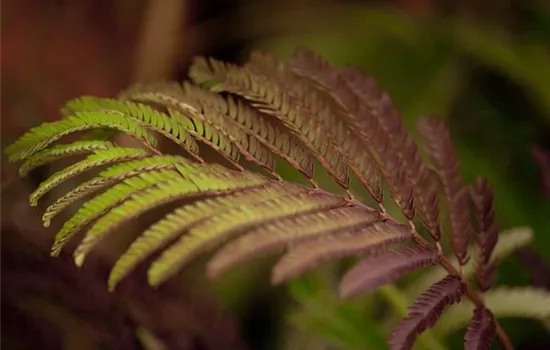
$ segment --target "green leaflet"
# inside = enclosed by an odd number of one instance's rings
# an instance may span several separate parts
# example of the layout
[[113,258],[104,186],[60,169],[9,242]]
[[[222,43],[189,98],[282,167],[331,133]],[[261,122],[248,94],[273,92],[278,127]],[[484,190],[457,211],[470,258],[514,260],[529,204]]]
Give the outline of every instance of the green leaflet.
[[197,116],[196,113],[182,113],[173,109],[169,109],[169,113],[172,118],[176,119],[198,140],[208,145],[218,152],[238,170],[244,170],[244,168],[238,163],[240,156],[239,150],[235,143],[233,142],[225,135],[218,130],[214,128],[209,124],[204,122],[201,117]]
[[236,145],[240,152],[248,160],[263,167],[275,178],[280,179],[280,176],[274,172],[275,162],[272,154],[265,149],[263,145],[259,142],[257,138],[249,134],[238,124],[232,119],[223,114],[219,111],[209,106],[205,101],[199,100],[195,100],[187,96],[185,99],[194,111],[194,115],[201,117],[221,133],[225,135],[228,139]]
[[71,165],[57,172],[49,177],[46,181],[42,182],[34,192],[30,196],[30,202],[31,206],[36,206],[40,198],[56,186],[71,178],[79,175],[86,171],[102,166],[124,161],[142,158],[147,156],[147,152],[137,148],[120,148],[116,147],[108,150],[98,150],[84,160]]
[[73,133],[92,129],[105,128],[113,129],[127,134],[143,142],[150,148],[154,149],[156,145],[156,138],[146,130],[129,119],[119,113],[100,111],[90,111],[88,112],[79,112],[62,120],[49,123],[44,123],[32,129],[26,133],[6,149],[10,161],[15,161],[22,160],[47,147],[54,142],[65,136]]
[[152,156],[141,159],[117,164],[110,167],[100,173],[99,176],[92,179],[81,184],[58,199],[46,209],[42,218],[44,226],[48,227],[54,217],[73,203],[91,194],[140,173],[157,170],[168,169],[176,169],[175,163],[189,164],[188,160],[182,157],[174,156]]
[[[531,229],[526,227],[520,227],[501,232],[499,238],[492,255],[491,261],[498,262],[509,255],[516,250],[531,243],[533,238],[533,233]],[[437,267],[436,268],[430,269],[414,282],[410,287],[406,289],[406,293],[413,298],[420,294],[439,279],[445,276],[446,272],[442,269]],[[470,278],[475,273],[475,259],[471,259],[467,264],[463,266],[463,273],[466,278]],[[457,266],[457,261],[455,257],[448,257],[449,261],[455,266]],[[472,244],[469,249],[472,251],[476,248]]]
[[139,263],[151,254],[163,247],[192,227],[212,216],[218,215],[230,209],[253,203],[257,203],[308,190],[304,187],[282,182],[272,182],[260,186],[248,187],[237,192],[203,200],[191,205],[187,205],[175,210],[153,225],[134,241],[125,253],[118,259],[109,276],[109,289],[113,290],[118,282],[127,275]]
[[255,204],[245,205],[222,213],[207,220],[192,228],[188,234],[164,251],[160,258],[155,261],[149,270],[149,283],[155,286],[161,283],[171,276],[187,262],[198,254],[211,249],[229,239],[236,233],[247,228],[273,220],[323,209],[334,208],[346,204],[345,200],[341,197],[324,193],[311,191],[307,193],[299,193]]
[[159,133],[175,142],[177,144],[185,149],[191,156],[200,161],[201,159],[198,155],[199,148],[197,144],[184,125],[180,123],[179,119],[170,118],[169,116],[149,106],[128,101],[120,101],[113,99],[90,97],[92,96],[85,96],[70,101],[66,104],[65,109],[73,112],[92,111],[119,112],[130,118],[134,119],[144,126]]
[[316,212],[295,217],[285,218],[262,226],[249,232],[227,244],[217,252],[208,264],[207,269],[209,277],[215,278],[240,263],[249,258],[271,251],[288,244],[310,239],[317,236],[353,229],[372,224],[380,218],[380,213],[362,206],[349,206],[336,209]]
[[[201,95],[205,99],[198,99],[188,93],[183,93],[182,88],[178,84],[172,83],[166,83],[164,84],[140,85],[133,88],[123,94],[126,98],[151,103],[159,103],[164,105],[169,109],[174,109],[184,116],[191,115],[195,121],[198,119],[215,129],[217,132],[236,146],[241,154],[245,156],[248,160],[264,167],[273,177],[280,178],[274,171],[274,160],[271,154],[257,142],[255,138],[246,134],[233,119],[225,117],[220,111],[210,107],[206,100],[214,100],[221,97],[214,94],[206,95],[207,91],[203,90],[205,94]],[[186,90],[191,89],[186,84]]]
[[227,133],[205,122],[205,118],[198,113],[195,109],[182,101],[181,89],[175,84],[163,83],[165,84],[154,84],[149,88],[145,85],[137,85],[121,94],[121,98],[147,102],[152,102],[164,105],[167,109],[171,119],[182,125],[194,138],[208,145],[218,152],[234,166],[239,170],[243,170],[242,166],[238,163],[240,154],[237,145],[230,138]]
[[115,145],[108,141],[101,141],[94,140],[90,141],[77,141],[67,144],[56,145],[38,152],[27,158],[24,164],[20,167],[19,172],[20,176],[26,176],[31,171],[39,167],[64,158],[66,157],[90,153],[97,150],[107,150],[115,147]]
[[[78,266],[82,265],[87,254],[110,232],[118,226],[138,216],[144,212],[157,206],[190,196],[224,192],[264,183],[268,180],[249,172],[235,173],[217,166],[212,167],[218,171],[191,173],[183,169],[187,174],[188,178],[179,178],[158,184],[141,192],[133,194],[130,199],[111,210],[97,221],[87,233],[84,239],[76,249],[74,253],[75,262]],[[185,168],[178,164],[176,168]]]
[[[484,294],[484,300],[487,307],[493,313],[496,318],[511,317],[519,317],[536,319],[542,321],[548,321],[550,318],[550,293],[546,290],[529,287],[501,287],[490,290]],[[440,319],[435,328],[436,333],[443,335],[448,335],[468,325],[471,319],[474,307],[470,300],[466,300],[461,303],[450,308]]]
[[181,176],[177,171],[161,170],[141,174],[131,177],[116,185],[85,203],[77,211],[70,219],[66,221],[61,229],[56,235],[51,254],[57,256],[68,240],[87,225],[101,216],[114,206],[130,197],[134,193],[159,183],[159,182],[172,180]]
[[[200,105],[203,110],[214,110],[223,117],[221,120],[232,119],[239,128],[249,135],[251,147],[254,140],[268,148],[274,153],[280,156],[310,179],[313,175],[313,162],[309,153],[303,148],[298,140],[292,133],[273,124],[267,120],[266,116],[251,108],[240,100],[236,100],[230,96],[224,98],[220,95],[193,85],[189,83],[184,83],[183,88],[187,99],[193,99],[195,104]],[[212,113],[202,112],[208,118]]]

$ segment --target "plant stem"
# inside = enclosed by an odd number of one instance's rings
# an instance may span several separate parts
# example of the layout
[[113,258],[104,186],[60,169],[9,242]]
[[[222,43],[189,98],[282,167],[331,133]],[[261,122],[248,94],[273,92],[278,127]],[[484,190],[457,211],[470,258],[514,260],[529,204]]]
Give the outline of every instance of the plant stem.
[[[466,293],[468,296],[477,307],[486,307],[482,298],[468,280],[463,275],[458,269],[456,269],[444,255],[440,253],[440,265],[448,271],[449,273],[460,277],[466,286]],[[505,350],[515,350],[509,338],[506,333],[495,318],[496,329],[496,333],[499,341]],[[414,225],[411,221],[410,224],[415,240],[421,244],[431,246],[416,230]]]
[[[469,297],[472,301],[477,307],[486,307],[482,298],[473,287],[469,281],[461,274],[458,271],[447,259],[446,257],[441,257],[441,265],[448,271],[453,274],[457,275],[461,277],[466,286],[466,292]],[[495,318],[496,329],[496,333],[499,340],[501,344],[505,350],[514,350],[513,344],[511,342],[509,338],[504,330]]]

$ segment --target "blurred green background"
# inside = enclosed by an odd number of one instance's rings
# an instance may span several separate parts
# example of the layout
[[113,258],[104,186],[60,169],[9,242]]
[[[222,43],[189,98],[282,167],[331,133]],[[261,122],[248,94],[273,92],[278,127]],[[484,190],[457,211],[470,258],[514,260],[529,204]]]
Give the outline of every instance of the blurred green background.
[[[298,44],[313,49],[336,66],[357,65],[376,78],[391,97],[414,136],[417,118],[434,113],[448,120],[460,159],[463,175],[469,182],[479,174],[488,178],[495,192],[497,219],[503,229],[531,226],[535,239],[500,264],[497,284],[510,286],[529,285],[550,289],[550,194],[542,179],[550,174],[537,157],[550,149],[550,0],[488,0],[484,1],[408,0],[366,1],[293,0],[267,1],[180,0],[50,1],[15,0],[2,2],[1,44],[2,92],[2,148],[38,122],[57,119],[57,109],[65,100],[84,94],[111,96],[134,82],[171,79],[184,80],[191,58],[197,55],[210,55],[223,60],[242,62],[251,50],[262,49],[286,58]],[[341,304],[334,295],[335,279],[343,266],[331,263],[285,287],[271,288],[268,284],[269,259],[238,269],[214,284],[201,278],[201,263],[173,283],[179,291],[184,283],[214,306],[206,313],[184,308],[172,318],[155,315],[144,303],[139,306],[126,302],[135,289],[117,296],[103,295],[100,286],[104,282],[101,266],[84,273],[95,276],[88,281],[106,301],[115,311],[133,320],[128,322],[129,348],[163,348],[152,339],[161,340],[167,349],[384,349],[386,337],[398,315],[410,301],[396,286],[358,300]],[[29,185],[37,182],[44,173],[25,181],[18,179],[12,166],[2,161],[2,275],[2,332],[5,348],[28,348],[20,339],[29,336],[29,321],[20,322],[15,315],[22,314],[36,321],[38,329],[55,324],[57,330],[39,333],[46,338],[57,333],[58,343],[49,347],[45,341],[37,348],[80,348],[85,343],[93,344],[85,326],[73,342],[66,341],[67,323],[86,318],[91,325],[99,323],[73,306],[69,320],[20,299],[22,290],[38,299],[60,292],[45,286],[31,288],[23,277],[37,260],[43,265],[54,264],[45,254],[52,232],[39,227],[38,211],[25,205]],[[511,317],[502,323],[518,349],[549,349],[549,331],[539,322]],[[420,349],[462,349],[463,329],[447,336],[434,331],[419,344]],[[165,292],[185,306],[196,301],[186,292],[158,291],[157,302],[163,304]],[[231,331],[214,343],[212,321]],[[37,253],[23,258],[18,252],[31,240]],[[47,278],[81,272],[51,270]],[[66,306],[66,297],[47,302]],[[402,282],[414,286],[417,275]],[[99,341],[105,347],[85,346],[90,349],[114,348]],[[171,336],[183,332],[183,340]],[[162,321],[168,326],[154,328]],[[131,307],[139,307],[138,317]]]

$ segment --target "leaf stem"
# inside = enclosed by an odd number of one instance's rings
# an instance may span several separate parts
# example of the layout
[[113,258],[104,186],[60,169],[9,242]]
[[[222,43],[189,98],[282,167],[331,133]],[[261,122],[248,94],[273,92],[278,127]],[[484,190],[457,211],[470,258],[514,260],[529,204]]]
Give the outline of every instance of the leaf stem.
[[[462,279],[466,286],[466,293],[468,296],[477,307],[486,307],[482,298],[464,275],[442,254],[440,254],[440,265],[451,274],[458,276]],[[513,344],[511,342],[508,336],[495,318],[496,329],[496,333],[499,341],[505,350],[514,350]],[[421,244],[429,245],[429,243],[415,230],[412,231],[416,241],[423,243]]]

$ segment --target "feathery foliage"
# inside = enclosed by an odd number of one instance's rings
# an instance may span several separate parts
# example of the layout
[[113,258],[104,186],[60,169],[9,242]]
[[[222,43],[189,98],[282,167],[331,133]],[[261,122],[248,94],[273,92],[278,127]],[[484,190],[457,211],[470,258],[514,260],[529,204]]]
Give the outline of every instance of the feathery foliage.
[[485,291],[489,289],[494,282],[494,266],[490,263],[491,255],[496,245],[498,237],[498,228],[494,220],[493,199],[493,195],[491,191],[488,187],[487,181],[481,178],[477,178],[475,185],[471,190],[471,198],[474,205],[477,222],[476,235],[477,250],[476,253],[476,281],[481,290]]
[[468,245],[470,236],[471,226],[468,207],[469,203],[467,188],[463,185],[457,158],[452,143],[449,132],[442,120],[433,117],[422,119],[419,124],[419,129],[426,140],[426,149],[432,160],[436,172],[442,184],[443,189],[449,214],[451,230],[450,231],[451,243],[455,254],[460,264],[465,265],[469,259]]
[[465,286],[459,277],[449,275],[440,281],[434,284],[420,296],[416,300],[409,308],[408,316],[398,324],[392,334],[390,344],[392,349],[410,349],[419,333],[423,332],[426,328],[431,327],[436,323],[444,309],[445,306],[450,305],[459,301],[465,292]]
[[418,246],[395,251],[390,251],[375,257],[370,257],[366,258],[346,273],[340,285],[340,294],[344,297],[348,297],[371,291],[382,285],[392,283],[404,274],[425,266],[436,265],[439,261],[439,257],[438,252],[430,248]]
[[[481,291],[487,291],[492,283],[493,268],[491,255],[498,241],[498,230],[494,220],[492,195],[484,179],[471,188],[463,183],[449,132],[442,121],[433,117],[423,119],[419,125],[431,163],[425,163],[418,145],[408,133],[388,94],[381,90],[373,78],[354,68],[338,69],[311,52],[299,48],[289,60],[283,61],[265,53],[255,52],[244,65],[229,64],[209,58],[196,58],[189,72],[192,82],[135,85],[114,99],[85,96],[68,102],[62,109],[63,119],[31,129],[6,150],[11,161],[24,161],[20,171],[22,177],[38,167],[69,156],[88,155],[83,159],[51,175],[31,196],[32,205],[65,180],[102,167],[100,173],[72,189],[48,206],[42,218],[45,226],[74,204],[78,207],[56,235],[51,254],[57,256],[71,238],[83,231],[84,237],[73,253],[76,265],[82,265],[89,254],[117,229],[151,210],[164,208],[171,202],[175,208],[140,234],[114,265],[107,284],[111,290],[139,264],[160,251],[148,270],[148,282],[155,287],[173,276],[198,255],[220,248],[207,265],[207,274],[213,279],[244,261],[270,252],[285,252],[273,269],[272,284],[281,283],[309,271],[325,260],[359,256],[363,259],[346,273],[340,284],[340,296],[347,298],[372,291],[381,285],[392,283],[405,274],[427,266],[441,265],[448,275],[437,282],[431,281],[409,310],[409,315],[396,327],[391,340],[392,349],[409,349],[419,333],[434,325],[446,306],[458,302],[465,293],[477,308],[466,338],[467,347],[481,349],[495,333],[507,350],[511,348],[508,338],[468,280],[469,236],[473,225],[477,233],[476,274]],[[443,191],[449,215],[451,248],[457,260],[445,257],[440,232],[439,193]],[[322,190],[315,180],[315,160],[345,190],[347,198]],[[283,181],[275,167],[280,157],[310,180],[308,186]],[[356,177],[379,207],[373,209],[355,199],[348,187]],[[385,186],[408,223],[402,224],[390,217],[382,204]],[[144,147],[127,148],[110,139],[120,132],[138,139]],[[160,136],[180,145],[183,154],[165,155],[157,142]],[[56,142],[73,133],[85,133],[81,140],[65,144]],[[425,239],[415,225],[419,220],[430,236]],[[223,164],[209,159],[213,153],[225,157]],[[110,130],[99,138],[93,130]],[[253,171],[251,165],[260,166],[265,174]],[[476,225],[470,222],[471,215],[477,218]],[[204,144],[215,152],[204,152]]]
[[490,349],[491,343],[495,335],[495,325],[494,318],[491,312],[485,308],[479,307],[474,310],[472,320],[465,336],[465,350],[486,350]]

